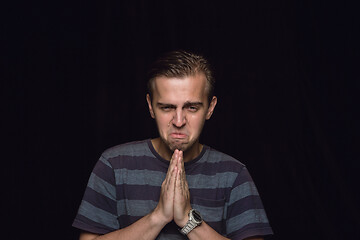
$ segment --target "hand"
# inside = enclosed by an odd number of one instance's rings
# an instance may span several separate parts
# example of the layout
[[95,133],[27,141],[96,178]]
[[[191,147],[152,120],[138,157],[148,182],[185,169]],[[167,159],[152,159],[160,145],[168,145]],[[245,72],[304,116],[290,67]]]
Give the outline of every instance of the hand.
[[176,179],[179,169],[178,170],[178,165],[179,151],[175,150],[173,155],[170,161],[170,163],[165,179],[162,184],[159,202],[157,206],[154,211],[154,212],[159,214],[161,219],[165,224],[173,220],[174,216],[174,203],[175,189]]
[[183,152],[181,151],[180,150],[176,158],[177,162],[178,170],[176,176],[175,188],[174,201],[174,220],[176,224],[180,227],[184,227],[187,222],[189,218],[188,215],[191,209],[190,200],[190,194],[187,181],[186,178],[185,170],[183,158]]

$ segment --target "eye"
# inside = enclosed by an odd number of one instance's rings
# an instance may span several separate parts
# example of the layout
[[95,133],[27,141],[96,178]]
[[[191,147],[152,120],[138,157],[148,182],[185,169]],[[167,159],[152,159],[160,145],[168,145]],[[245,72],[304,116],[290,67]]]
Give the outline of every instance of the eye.
[[188,109],[189,111],[194,112],[198,111],[199,108],[196,106],[189,106]]
[[167,112],[172,110],[172,107],[170,106],[163,106],[159,108],[162,109],[160,110]]

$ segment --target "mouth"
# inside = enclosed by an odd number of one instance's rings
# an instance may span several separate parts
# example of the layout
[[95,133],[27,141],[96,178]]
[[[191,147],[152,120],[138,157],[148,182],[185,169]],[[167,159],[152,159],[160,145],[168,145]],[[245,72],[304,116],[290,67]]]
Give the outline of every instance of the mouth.
[[187,137],[187,134],[178,132],[174,132],[170,134],[171,137],[175,139],[183,139]]

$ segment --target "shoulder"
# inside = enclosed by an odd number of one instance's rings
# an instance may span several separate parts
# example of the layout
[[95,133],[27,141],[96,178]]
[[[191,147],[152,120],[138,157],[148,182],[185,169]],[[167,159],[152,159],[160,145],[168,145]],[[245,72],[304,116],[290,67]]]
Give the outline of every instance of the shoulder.
[[244,164],[235,158],[229,155],[219,151],[210,147],[209,146],[205,154],[205,161],[208,163],[215,164],[219,164],[227,166],[228,169],[231,170],[238,172],[245,168],[245,164]]
[[143,140],[139,141],[136,141],[120,144],[113,147],[107,149],[102,153],[102,157],[107,159],[111,159],[116,158],[122,156],[131,156],[135,157],[140,156],[151,156],[151,152],[148,146],[148,140]]

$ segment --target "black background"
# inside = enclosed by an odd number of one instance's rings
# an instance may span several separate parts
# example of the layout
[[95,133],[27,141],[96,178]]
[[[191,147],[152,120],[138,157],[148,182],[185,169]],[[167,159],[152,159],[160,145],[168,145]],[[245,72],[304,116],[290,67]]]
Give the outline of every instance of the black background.
[[359,129],[357,124],[359,79],[359,13],[354,1],[302,1],[298,0],[278,1],[142,1],[80,1],[12,2],[2,7],[1,40],[1,113],[2,157],[2,213],[4,234],[16,239],[77,239],[78,231],[71,227],[91,170],[103,150],[116,144],[158,136],[155,125],[148,113],[145,98],[145,75],[148,65],[159,55],[167,50],[184,49],[203,54],[209,59],[215,70],[218,104],[211,120],[207,122],[202,137],[202,142],[235,157],[248,166],[258,188],[275,234],[272,239],[336,239],[357,238],[359,226]]

